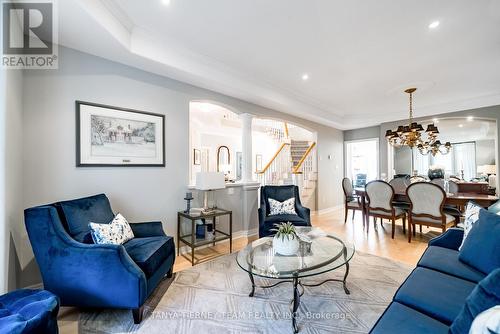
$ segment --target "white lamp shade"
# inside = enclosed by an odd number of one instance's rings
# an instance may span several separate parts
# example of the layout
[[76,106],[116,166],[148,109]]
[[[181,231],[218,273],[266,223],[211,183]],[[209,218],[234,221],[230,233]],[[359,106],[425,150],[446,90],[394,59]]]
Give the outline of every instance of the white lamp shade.
[[496,174],[496,165],[484,165],[483,168],[484,166],[484,171],[482,171],[486,174]]
[[208,190],[225,189],[225,177],[223,172],[198,172],[196,175],[196,189],[201,190]]
[[485,166],[484,165],[481,165],[477,166],[477,173],[479,174],[483,174],[485,169]]

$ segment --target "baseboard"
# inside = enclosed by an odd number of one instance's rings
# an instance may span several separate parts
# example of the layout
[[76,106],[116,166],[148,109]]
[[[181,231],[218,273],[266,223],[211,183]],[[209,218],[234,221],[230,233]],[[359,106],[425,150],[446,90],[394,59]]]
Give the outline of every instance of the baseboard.
[[[243,238],[247,238],[255,236],[258,236],[258,229],[252,229],[250,230],[246,230],[235,232],[232,237],[233,243],[236,239]],[[191,248],[185,245],[180,247],[180,255],[186,254],[191,252]],[[215,243],[217,244],[215,245],[221,244],[228,243],[230,239],[226,239]],[[197,249],[201,249],[211,247],[213,246],[210,244],[206,245],[195,248]]]
[[339,210],[343,208],[343,204],[342,204],[335,206],[319,210],[315,211],[316,216],[317,215],[321,215],[331,213],[335,211]]

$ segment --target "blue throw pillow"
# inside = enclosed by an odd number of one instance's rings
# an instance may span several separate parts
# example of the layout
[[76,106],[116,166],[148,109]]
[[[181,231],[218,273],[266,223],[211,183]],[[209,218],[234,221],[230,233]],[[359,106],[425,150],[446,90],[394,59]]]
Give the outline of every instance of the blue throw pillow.
[[465,303],[460,312],[453,322],[450,328],[450,332],[453,334],[469,333],[470,328],[475,317],[485,310],[500,304],[500,267],[492,272],[486,277],[478,283],[478,284],[467,298]]
[[474,225],[465,240],[459,253],[459,260],[480,271],[486,274],[488,274],[497,268],[500,268],[500,215],[494,214],[483,209],[481,209],[479,213],[479,219]]

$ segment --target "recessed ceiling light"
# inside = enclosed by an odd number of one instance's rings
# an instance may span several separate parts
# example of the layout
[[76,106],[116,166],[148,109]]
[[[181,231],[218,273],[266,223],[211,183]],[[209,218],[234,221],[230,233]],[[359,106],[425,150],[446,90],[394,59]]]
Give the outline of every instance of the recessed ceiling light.
[[467,119],[467,121],[473,121],[474,119],[474,117],[472,116],[468,116]]
[[434,117],[433,122],[437,124],[438,122],[439,124],[439,121],[436,117],[435,119]]
[[171,1],[172,0],[162,0],[163,5],[167,5],[166,6],[170,5]]
[[463,124],[461,124],[457,125],[461,128],[463,127]]
[[307,81],[309,79],[309,75],[306,73],[302,75],[302,79],[303,81]]
[[428,27],[431,29],[433,29],[437,28],[440,24],[440,22],[438,21],[432,21],[434,22],[430,23]]

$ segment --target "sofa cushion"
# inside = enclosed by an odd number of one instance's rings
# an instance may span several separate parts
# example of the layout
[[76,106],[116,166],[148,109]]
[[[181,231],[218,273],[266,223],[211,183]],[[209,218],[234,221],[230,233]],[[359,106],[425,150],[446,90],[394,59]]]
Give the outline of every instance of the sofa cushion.
[[459,256],[459,260],[486,274],[488,274],[495,269],[500,267],[500,215],[489,212],[487,210],[481,209],[479,215],[479,220],[475,223],[464,242],[460,251]]
[[441,334],[439,333],[448,334],[449,327],[443,323],[411,308],[397,302],[392,302],[374,327],[370,333],[375,334],[397,333],[400,334],[426,333]]
[[427,268],[417,267],[411,274],[395,295],[394,300],[412,308],[448,325],[450,325],[459,313],[467,297],[474,288],[476,284],[469,281],[435,271]]
[[67,225],[69,234],[78,241],[83,242],[86,234],[90,231],[89,224],[90,222],[101,223],[108,223],[112,221],[114,217],[108,198],[103,194],[61,202],[57,203],[61,210],[64,216],[64,220]]
[[475,317],[484,311],[496,305],[500,305],[500,267],[492,272],[475,287],[471,294],[467,297],[466,302],[463,306],[460,313],[453,322],[450,329],[452,334],[465,333],[469,333],[470,328]]
[[435,246],[429,246],[419,261],[417,266],[431,269],[474,282],[478,282],[483,279],[486,275],[475,269],[459,261],[459,252],[456,250]]
[[135,238],[127,242],[123,245],[129,255],[145,274],[147,278],[151,277],[167,258],[175,252],[173,239],[171,237],[163,236],[157,236],[155,237]]

